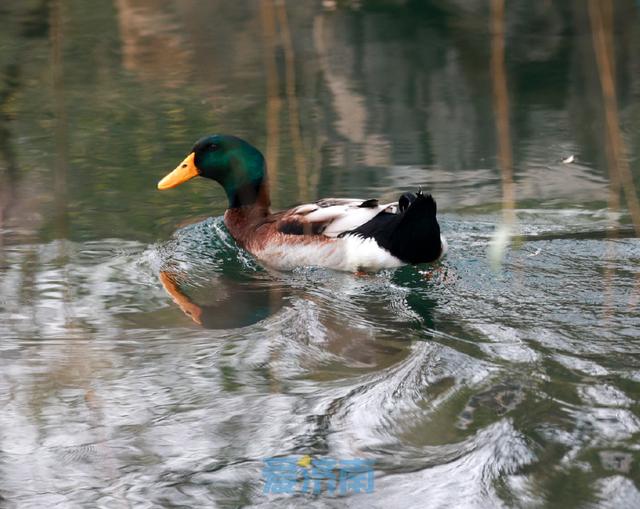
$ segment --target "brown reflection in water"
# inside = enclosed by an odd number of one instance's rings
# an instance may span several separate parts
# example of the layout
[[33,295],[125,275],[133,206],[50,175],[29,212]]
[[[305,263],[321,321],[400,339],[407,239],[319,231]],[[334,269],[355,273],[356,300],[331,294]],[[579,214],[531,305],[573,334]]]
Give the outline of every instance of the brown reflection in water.
[[497,133],[502,184],[502,223],[499,227],[494,238],[492,261],[495,269],[502,261],[507,242],[515,224],[515,210],[516,194],[513,176],[513,158],[511,144],[509,122],[509,103],[505,64],[505,11],[504,0],[492,0],[491,9],[491,29],[492,37],[491,70],[493,89],[493,107]]
[[5,225],[8,216],[14,204],[15,198],[16,167],[15,154],[11,142],[11,133],[7,125],[10,120],[9,116],[5,113],[5,105],[13,99],[18,87],[18,66],[11,66],[7,71],[9,79],[4,90],[0,90],[0,271],[3,265]]
[[[53,87],[54,127],[54,186],[56,231],[58,239],[66,239],[69,235],[68,193],[67,178],[68,150],[68,125],[62,49],[64,42],[64,26],[61,0],[54,0],[49,3],[50,15],[51,68]],[[68,277],[68,269],[69,259],[66,242],[59,242],[58,247],[58,261],[61,277],[63,308],[65,309],[66,329],[73,327],[73,322],[69,311],[71,299]]]
[[62,62],[62,51],[64,40],[62,13],[62,6],[60,1],[50,1],[50,17],[51,67],[54,95],[54,148],[55,152],[54,175],[54,186],[57,230],[59,238],[68,238],[69,228],[68,209],[67,169],[68,153],[68,125],[63,63]]
[[491,69],[494,93],[493,98],[493,103],[497,133],[502,176],[503,194],[503,209],[505,213],[505,219],[512,220],[515,206],[515,191],[513,179],[513,162],[509,126],[509,104],[505,65],[505,23],[504,0],[492,0],[492,46]]
[[69,127],[66,100],[65,69],[63,59],[63,51],[65,38],[64,9],[64,0],[49,0],[49,14],[54,117],[54,185],[56,230],[59,241],[57,262],[60,279],[61,298],[64,315],[64,337],[70,341],[62,362],[53,364],[50,368],[50,382],[55,385],[51,389],[57,389],[56,385],[66,386],[74,385],[82,389],[90,417],[89,424],[94,435],[94,443],[98,453],[96,457],[100,464],[106,478],[114,489],[114,494],[120,508],[130,508],[122,487],[117,487],[119,476],[114,454],[105,430],[101,400],[92,389],[96,376],[96,363],[91,348],[86,326],[79,321],[74,312],[75,297],[69,274],[70,257],[66,240],[69,235],[68,188],[68,159]]
[[263,28],[263,53],[267,98],[267,144],[266,153],[267,167],[272,184],[272,198],[275,202],[277,189],[278,162],[280,153],[280,116],[281,112],[280,85],[276,57],[276,49],[278,41],[278,35],[284,50],[285,60],[285,77],[287,104],[289,112],[289,131],[294,154],[294,161],[298,186],[298,200],[304,202],[308,200],[308,182],[306,164],[300,126],[299,109],[298,105],[295,63],[295,53],[290,32],[285,0],[260,0],[260,5]]
[[276,58],[277,32],[275,13],[272,0],[260,0],[261,15],[263,24],[263,52],[267,99],[267,137],[266,158],[269,181],[273,183],[271,187],[271,195],[273,202],[277,200],[278,185],[277,187],[278,164],[280,147],[280,114],[281,110],[280,87]]
[[295,56],[289,26],[285,2],[285,0],[276,0],[276,11],[284,49],[286,66],[285,68],[286,90],[289,113],[289,122],[290,134],[294,152],[294,156],[299,192],[299,198],[302,203],[308,201],[308,187],[306,171],[306,166],[299,122],[299,114],[296,90],[295,61]]
[[123,62],[124,68],[138,72],[144,77],[157,79],[162,83],[171,86],[178,86],[185,83],[188,79],[191,68],[189,51],[185,47],[185,28],[170,14],[162,12],[162,7],[167,4],[161,0],[116,0],[118,11],[118,18],[122,42]]
[[[636,236],[640,238],[640,207],[628,161],[627,153],[623,137],[621,132],[615,83],[615,59],[613,41],[613,11],[611,0],[589,0],[589,11],[595,55],[602,89],[606,126],[606,153],[609,171],[609,185],[608,204],[611,213],[618,214],[620,206],[620,193],[622,188],[634,227]],[[615,242],[608,242],[603,282],[604,286],[604,306],[603,313],[606,317],[613,312],[616,249]],[[637,306],[640,281],[640,267],[636,273],[632,294],[629,301],[629,307],[633,310]],[[618,219],[611,219],[612,228],[607,238],[613,241],[618,239]]]
[[[31,234],[35,231],[34,224],[39,222],[39,214],[34,212],[33,203],[42,204],[42,197],[38,191],[38,184],[33,178],[28,185],[24,185],[26,173],[24,169],[20,172],[18,164],[20,151],[15,142],[22,137],[13,133],[13,126],[19,118],[20,104],[24,97],[22,93],[27,87],[30,63],[29,57],[32,46],[27,41],[39,39],[43,37],[49,38],[50,15],[47,0],[43,0],[40,4],[27,6],[23,18],[15,18],[12,28],[26,39],[19,45],[11,45],[11,33],[3,49],[2,68],[0,72],[0,271],[4,264],[4,251],[10,238]],[[2,15],[12,19],[19,10],[10,5]],[[24,193],[24,188],[29,189],[28,193]]]

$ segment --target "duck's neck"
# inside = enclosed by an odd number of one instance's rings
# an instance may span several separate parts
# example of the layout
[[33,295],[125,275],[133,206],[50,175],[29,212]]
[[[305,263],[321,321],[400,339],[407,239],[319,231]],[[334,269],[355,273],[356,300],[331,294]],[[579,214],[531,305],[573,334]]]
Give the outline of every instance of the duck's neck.
[[268,210],[270,207],[270,196],[268,179],[267,174],[266,162],[260,153],[256,149],[254,154],[250,154],[255,157],[232,158],[231,162],[232,168],[228,178],[224,181],[220,182],[225,190],[229,201],[229,209],[235,209],[245,207],[254,207]]
[[256,207],[266,209],[270,209],[270,199],[269,186],[267,180],[263,179],[261,183],[257,185],[251,182],[243,184],[240,187],[229,190],[225,188],[229,202],[229,209],[235,209],[245,207]]

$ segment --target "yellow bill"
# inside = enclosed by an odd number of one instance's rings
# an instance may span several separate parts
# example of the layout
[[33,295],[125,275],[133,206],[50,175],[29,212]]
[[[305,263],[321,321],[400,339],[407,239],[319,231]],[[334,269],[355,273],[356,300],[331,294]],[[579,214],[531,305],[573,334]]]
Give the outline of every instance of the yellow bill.
[[200,174],[200,173],[194,163],[195,154],[191,153],[176,169],[162,179],[158,184],[158,189],[163,190],[175,187]]

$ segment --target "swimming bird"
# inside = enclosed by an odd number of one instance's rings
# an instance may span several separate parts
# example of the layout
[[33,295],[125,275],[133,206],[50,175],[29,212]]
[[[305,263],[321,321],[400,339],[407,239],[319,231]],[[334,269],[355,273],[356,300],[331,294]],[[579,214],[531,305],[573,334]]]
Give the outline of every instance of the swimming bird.
[[224,134],[213,134],[197,141],[189,154],[179,166],[158,183],[158,190],[170,189],[198,175],[218,182],[224,188],[230,204],[224,216],[225,225],[237,244],[271,267],[280,270],[291,270],[303,266],[320,266],[332,269],[357,272],[366,272],[437,261],[445,254],[447,246],[436,218],[436,204],[431,195],[424,194],[421,187],[417,193],[402,194],[398,202],[383,204],[377,199],[341,199],[327,198],[282,212],[271,213],[269,189],[265,159],[259,150],[240,138]]

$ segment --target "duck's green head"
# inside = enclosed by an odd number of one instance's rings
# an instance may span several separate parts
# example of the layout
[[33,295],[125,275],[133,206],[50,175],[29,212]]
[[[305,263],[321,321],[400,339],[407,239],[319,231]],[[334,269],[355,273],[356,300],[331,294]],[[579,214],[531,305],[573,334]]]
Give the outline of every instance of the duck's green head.
[[228,196],[230,208],[235,207],[254,204],[265,182],[265,168],[264,159],[260,151],[240,138],[231,135],[215,134],[203,138],[196,142],[187,158],[172,172],[161,180],[158,184],[158,189],[164,190],[175,187],[196,176],[200,176],[214,180],[221,184]]

